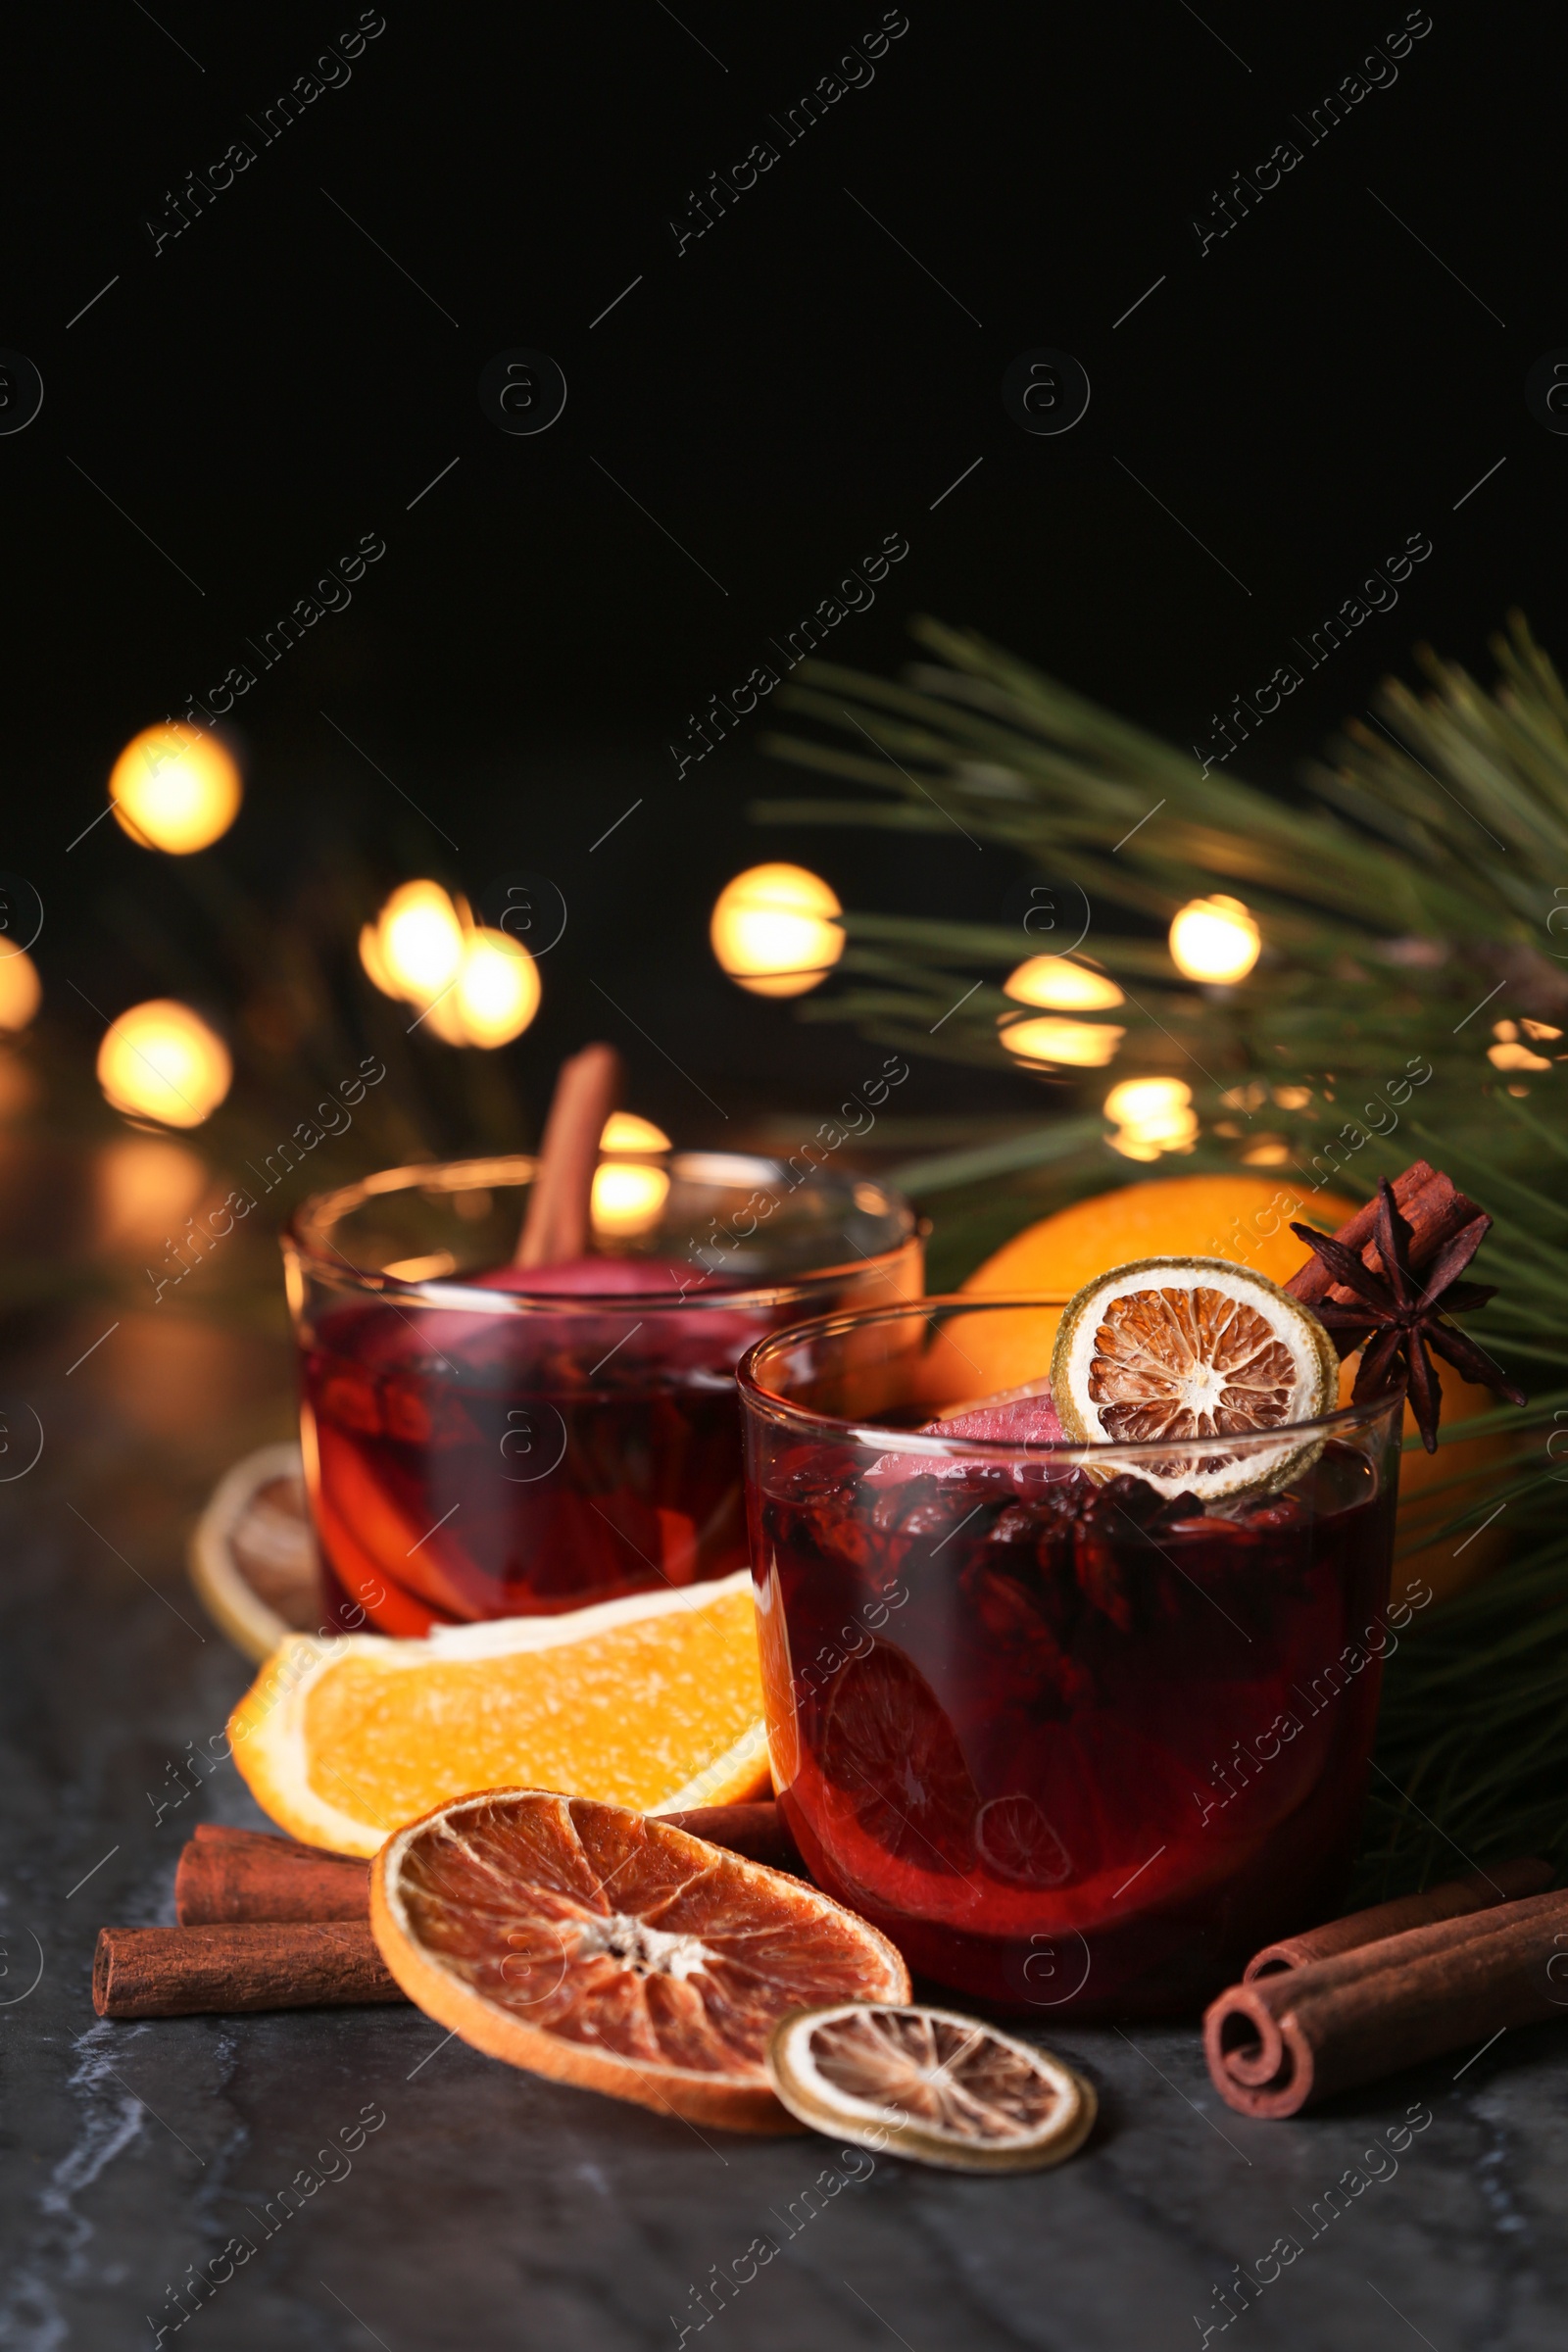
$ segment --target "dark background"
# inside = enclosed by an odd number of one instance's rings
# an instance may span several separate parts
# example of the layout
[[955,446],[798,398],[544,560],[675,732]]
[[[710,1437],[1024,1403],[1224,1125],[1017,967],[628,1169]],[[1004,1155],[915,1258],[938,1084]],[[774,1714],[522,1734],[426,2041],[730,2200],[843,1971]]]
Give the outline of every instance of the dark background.
[[[248,803],[216,858],[270,905],[355,847],[378,884],[431,870],[470,892],[518,867],[554,878],[571,908],[537,1022],[508,1054],[533,1103],[561,1053],[603,1031],[628,1050],[636,1103],[694,1138],[718,1122],[650,1039],[733,1110],[852,1077],[869,1048],[726,984],[706,944],[711,897],[742,864],[786,855],[825,872],[849,905],[995,917],[1017,869],[956,839],[758,830],[746,804],[794,780],[757,751],[758,719],[678,782],[667,745],[892,530],[912,552],[829,646],[832,659],[886,671],[905,659],[911,612],[973,625],[1095,697],[1190,744],[1414,531],[1435,545],[1399,601],[1312,676],[1234,767],[1288,791],[1301,756],[1422,638],[1486,669],[1486,635],[1517,602],[1549,646],[1564,636],[1559,533],[1568,447],[1530,419],[1522,390],[1530,363],[1564,339],[1558,155],[1564,29],[1548,11],[1449,10],[1319,147],[1293,124],[1406,17],[1398,5],[1257,13],[1225,0],[1086,10],[937,10],[918,0],[874,72],[678,259],[668,223],[836,62],[881,8],[730,11],[705,0],[460,12],[388,4],[351,75],[267,147],[248,123],[359,19],[356,8],[250,11],[126,4],[34,15],[14,69],[4,171],[11,233],[0,339],[42,370],[42,414],[0,447],[10,685],[1,736],[10,866],[43,891],[48,1005],[87,1067],[99,1028],[67,982],[113,1014],[160,982],[107,912],[117,899],[175,936],[191,926],[186,876],[103,822],[74,849],[126,737],[201,694],[367,530],[388,553],[235,710]],[[1059,439],[1019,431],[999,399],[1007,362],[1039,344],[1075,353],[1094,386],[1084,421]],[[517,345],[553,354],[570,387],[561,421],[537,438],[503,435],[475,397],[485,362]],[[1189,221],[1286,136],[1304,160],[1202,259]],[[902,1106],[1028,1110],[1038,1082],[928,1066]],[[258,159],[156,257],[144,222],[242,136]],[[648,1032],[616,1024],[595,981]]]

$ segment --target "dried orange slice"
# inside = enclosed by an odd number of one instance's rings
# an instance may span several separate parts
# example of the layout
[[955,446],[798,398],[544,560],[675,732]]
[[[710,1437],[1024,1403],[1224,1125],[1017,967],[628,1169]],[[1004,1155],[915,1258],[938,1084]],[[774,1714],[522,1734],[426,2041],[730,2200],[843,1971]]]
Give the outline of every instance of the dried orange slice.
[[884,1936],[813,1886],[623,1807],[531,1789],[494,1789],[442,1806],[389,1839],[371,1872],[371,1926],[384,1961],[399,1984],[429,2015],[486,2053],[527,2070],[702,2123],[748,2131],[790,2131],[792,2120],[773,2093],[766,2065],[767,2038],[781,2017],[807,2004],[906,1998],[910,1983],[902,1958]]
[[[1084,1286],[1062,1312],[1053,1356],[1052,1389],[1065,1435],[1081,1444],[1251,1438],[1315,1420],[1334,1409],[1339,1386],[1339,1351],[1314,1314],[1267,1277],[1222,1259],[1153,1256],[1115,1268]],[[1140,1464],[1138,1475],[1166,1495],[1189,1492],[1206,1500],[1283,1484],[1315,1457],[1319,1445],[1311,1440],[1228,1450],[1222,1446]]]
[[563,1614],[443,1628],[420,1640],[293,1637],[281,1646],[238,1706],[228,1726],[235,1761],[262,1807],[296,1839],[345,1853],[373,1856],[387,1835],[449,1797],[503,1784],[548,1785],[653,1813],[767,1794],[768,1768],[750,1572],[725,1579],[620,1598]]
[[1099,2109],[1094,2086],[1050,2053],[972,2018],[936,2008],[841,2003],[798,2012],[780,2022],[768,2044],[768,2065],[779,2097],[794,2115],[816,2130],[921,2162],[973,2173],[1043,2169],[1070,2157],[1089,2136]]

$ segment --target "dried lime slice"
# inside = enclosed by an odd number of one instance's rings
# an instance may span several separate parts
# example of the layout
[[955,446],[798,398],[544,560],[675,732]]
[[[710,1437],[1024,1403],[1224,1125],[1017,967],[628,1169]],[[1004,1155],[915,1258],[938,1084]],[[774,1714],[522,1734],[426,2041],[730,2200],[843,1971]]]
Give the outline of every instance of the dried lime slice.
[[823,2132],[918,2162],[955,2170],[991,2173],[1043,2169],[1073,2155],[1092,2131],[1099,2105],[1093,2086],[1050,2053],[972,2018],[935,2008],[849,2002],[793,2012],[774,2028],[766,2053],[769,2076],[778,2098],[797,2119]]
[[1165,1495],[1188,1493],[1208,1500],[1282,1485],[1315,1458],[1321,1442],[1286,1437],[1280,1446],[1226,1450],[1224,1439],[1289,1432],[1332,1410],[1338,1395],[1339,1359],[1332,1339],[1312,1312],[1267,1277],[1226,1260],[1172,1256],[1137,1260],[1102,1275],[1079,1291],[1063,1311],[1053,1356],[1052,1387],[1063,1430],[1081,1445],[1214,1439],[1216,1445],[1140,1463],[1137,1474]]

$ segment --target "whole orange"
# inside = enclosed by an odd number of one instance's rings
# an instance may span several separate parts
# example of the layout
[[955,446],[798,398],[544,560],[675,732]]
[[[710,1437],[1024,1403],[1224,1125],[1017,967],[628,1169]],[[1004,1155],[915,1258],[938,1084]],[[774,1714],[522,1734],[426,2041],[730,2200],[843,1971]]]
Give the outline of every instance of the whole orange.
[[1111,1267],[1147,1256],[1200,1254],[1243,1263],[1283,1285],[1304,1262],[1310,1252],[1289,1230],[1293,1219],[1332,1232],[1354,1212],[1357,1202],[1340,1196],[1312,1194],[1271,1175],[1228,1174],[1187,1175],[1128,1184],[1063,1208],[1017,1234],[968,1278],[962,1289],[985,1294],[1071,1293]]
[[[1015,1236],[965,1280],[963,1291],[980,1295],[1070,1295],[1100,1274],[1136,1258],[1162,1255],[1206,1255],[1243,1263],[1283,1285],[1303,1265],[1310,1251],[1290,1230],[1293,1220],[1333,1232],[1359,1204],[1347,1197],[1313,1192],[1270,1176],[1237,1173],[1185,1175],[1129,1184],[1066,1206]],[[1432,1457],[1418,1446],[1401,1458],[1396,1592],[1413,1579],[1425,1579],[1439,1598],[1456,1591],[1500,1562],[1506,1542],[1500,1530],[1467,1540],[1464,1529],[1436,1541],[1420,1540],[1446,1517],[1459,1489],[1436,1495],[1431,1490],[1507,1459],[1513,1441],[1493,1437],[1444,1446]],[[1449,1426],[1493,1409],[1492,1396],[1440,1361],[1444,1421]],[[1343,1368],[1341,1401],[1348,1404],[1355,1368],[1353,1359]],[[1403,1435],[1415,1436],[1413,1417],[1406,1411]]]

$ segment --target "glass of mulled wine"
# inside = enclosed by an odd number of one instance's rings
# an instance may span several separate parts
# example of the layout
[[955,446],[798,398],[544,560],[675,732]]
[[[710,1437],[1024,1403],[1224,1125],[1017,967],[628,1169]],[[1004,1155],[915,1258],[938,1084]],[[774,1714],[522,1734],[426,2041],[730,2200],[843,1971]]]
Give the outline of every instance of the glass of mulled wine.
[[920,1296],[922,1245],[908,1204],[880,1183],[728,1153],[677,1153],[657,1175],[639,1231],[596,1232],[593,1252],[563,1265],[518,1268],[512,1261],[535,1162],[517,1156],[387,1171],[304,1203],[283,1238],[288,1292],[300,1352],[304,1457],[331,1625],[416,1637],[440,1624],[570,1609],[641,1590],[721,1577],[747,1564],[740,1411],[733,1367],[766,1332],[822,1311]]
[[1216,1440],[1080,1446],[1062,1442],[1045,1375],[1062,1303],[958,1298],[829,1316],[760,1341],[741,1364],[752,1554],[774,1775],[791,1831],[819,1883],[890,1934],[921,1976],[1022,2015],[1133,2016],[1188,2010],[1224,1986],[1261,1944],[1331,1915],[1348,1871],[1365,1788],[1384,1657],[1411,1610],[1388,1607],[1402,1406],[1392,1398],[1282,1430],[1223,1440],[1255,1491],[1205,1503],[1182,1488],[1214,1459]]

